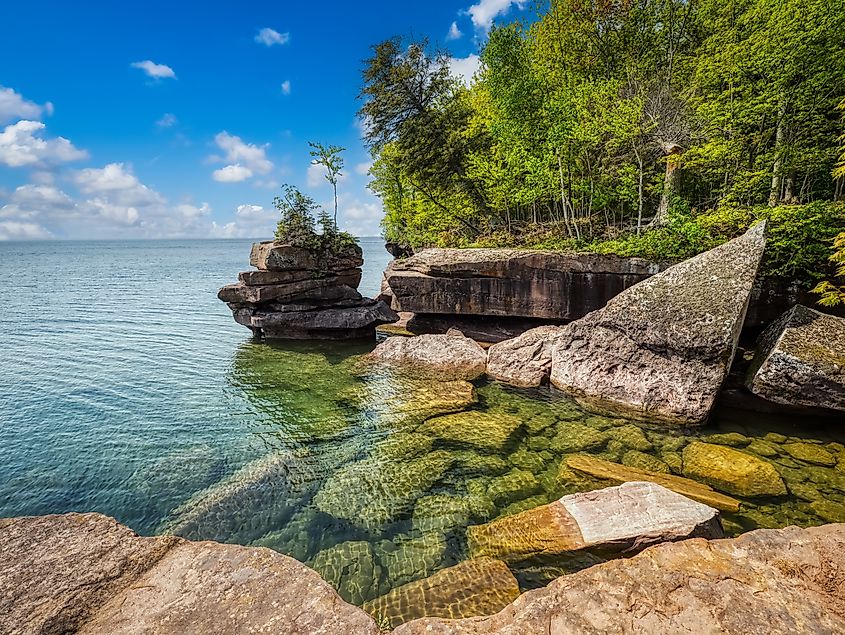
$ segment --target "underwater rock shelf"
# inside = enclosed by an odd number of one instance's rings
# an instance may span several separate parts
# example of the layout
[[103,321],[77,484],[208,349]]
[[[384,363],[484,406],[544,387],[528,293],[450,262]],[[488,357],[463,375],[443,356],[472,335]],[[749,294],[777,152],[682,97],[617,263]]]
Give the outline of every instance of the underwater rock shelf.
[[[514,634],[533,632],[608,632],[651,633],[698,632],[743,633],[844,632],[845,620],[841,610],[845,575],[840,556],[845,544],[845,525],[754,531],[736,539],[696,539],[658,545],[634,557],[605,563],[560,578],[547,587],[520,595],[508,568],[495,559],[472,560],[398,589],[367,606],[380,617],[378,623],[363,610],[344,602],[313,570],[291,558],[266,549],[207,542],[197,543],[170,536],[140,537],[110,518],[95,513],[0,519],[0,632],[132,633],[153,632],[162,635],[201,631],[228,634],[263,632],[296,635],[347,633],[374,635],[420,612],[420,605],[431,605],[434,615],[398,625],[395,634]],[[467,619],[444,619],[500,610],[492,616]]]
[[218,292],[218,298],[228,304],[236,322],[250,328],[256,336],[271,339],[328,339],[332,340],[374,338],[376,326],[397,321],[399,317],[382,301],[362,297],[357,288],[361,280],[362,250],[356,243],[336,253],[327,253],[270,241],[253,244],[249,262],[259,270],[240,272],[238,283],[225,286]]

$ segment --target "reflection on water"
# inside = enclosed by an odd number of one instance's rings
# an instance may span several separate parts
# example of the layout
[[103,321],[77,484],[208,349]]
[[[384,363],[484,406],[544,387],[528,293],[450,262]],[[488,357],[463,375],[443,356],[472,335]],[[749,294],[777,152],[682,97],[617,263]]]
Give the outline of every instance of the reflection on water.
[[[252,428],[266,449],[266,454],[193,495],[169,514],[161,529],[196,539],[211,539],[267,546],[307,562],[332,583],[346,600],[360,604],[467,559],[466,527],[546,503],[568,493],[604,487],[610,484],[566,467],[565,458],[582,453],[640,469],[683,475],[684,447],[697,440],[749,454],[772,464],[791,492],[781,497],[740,497],[741,511],[723,515],[727,531],[733,534],[760,527],[819,524],[833,519],[845,503],[845,448],[838,441],[844,434],[821,422],[788,420],[725,409],[717,413],[713,427],[692,431],[647,425],[591,414],[553,389],[521,390],[493,382],[426,382],[362,364],[360,356],[368,346],[306,343],[271,345],[249,342],[238,348],[230,376],[232,389],[243,394],[260,416]],[[545,584],[558,575],[596,562],[595,556],[580,554],[568,559],[533,560],[510,566],[524,588]],[[418,591],[412,586],[391,597],[413,597]],[[212,471],[214,461],[194,469]],[[195,457],[197,465],[207,461],[201,452]]]

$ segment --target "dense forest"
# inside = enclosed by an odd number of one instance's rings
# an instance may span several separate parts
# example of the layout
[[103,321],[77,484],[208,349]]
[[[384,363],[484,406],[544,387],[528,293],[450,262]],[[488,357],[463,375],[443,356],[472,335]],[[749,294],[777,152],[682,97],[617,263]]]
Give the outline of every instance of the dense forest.
[[449,74],[449,57],[423,42],[394,38],[376,45],[365,66],[361,113],[366,123],[366,140],[374,156],[371,188],[381,197],[386,215],[383,226],[387,239],[415,247],[505,245],[594,250],[662,259],[686,257],[740,232],[757,218],[769,218],[772,235],[770,272],[807,277],[808,281],[825,276],[834,238],[845,226],[845,153],[845,2],[841,0],[553,0],[538,7],[536,21],[493,28],[481,51],[481,67],[469,87]]

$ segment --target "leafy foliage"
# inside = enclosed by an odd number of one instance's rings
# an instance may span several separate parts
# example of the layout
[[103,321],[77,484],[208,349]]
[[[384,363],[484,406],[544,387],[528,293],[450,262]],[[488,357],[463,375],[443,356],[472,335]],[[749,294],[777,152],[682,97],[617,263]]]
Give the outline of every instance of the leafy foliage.
[[[283,194],[274,198],[274,205],[282,214],[275,233],[276,240],[293,246],[301,247],[322,252],[327,255],[339,254],[357,242],[351,234],[339,230],[335,221],[326,211],[321,209],[312,198],[302,193],[293,185],[284,185],[282,188]],[[320,234],[316,231],[314,215],[315,211],[321,230]]]

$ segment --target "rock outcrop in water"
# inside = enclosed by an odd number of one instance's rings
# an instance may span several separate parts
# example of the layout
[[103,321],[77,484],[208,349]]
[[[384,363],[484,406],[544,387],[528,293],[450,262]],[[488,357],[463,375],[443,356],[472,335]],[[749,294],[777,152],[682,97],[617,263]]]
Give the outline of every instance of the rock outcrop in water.
[[825,408],[845,412],[845,319],[824,314],[798,304],[769,327],[760,337],[754,362],[749,372],[747,384],[751,391],[767,400],[782,404]]
[[273,339],[341,339],[374,338],[376,326],[397,321],[398,317],[383,301],[364,298],[356,291],[361,278],[362,250],[358,245],[352,245],[337,253],[328,253],[268,241],[253,244],[249,262],[259,270],[239,273],[240,282],[221,288],[217,297],[229,305],[237,322],[251,329],[256,336]]
[[633,417],[682,425],[699,425],[706,421],[732,362],[766,241],[764,221],[751,228],[742,236],[676,265],[620,293],[603,308],[565,326],[558,335],[552,361],[551,383],[594,408],[621,412]]
[[469,380],[477,378],[486,371],[487,353],[478,343],[459,332],[454,331],[447,334],[431,334],[412,337],[390,337],[375,348],[368,356],[370,360],[393,365],[411,374],[421,375],[440,380],[449,380],[458,379]]

